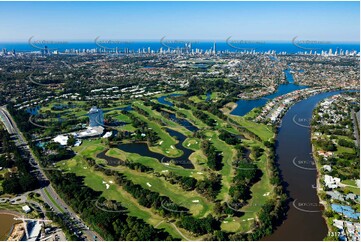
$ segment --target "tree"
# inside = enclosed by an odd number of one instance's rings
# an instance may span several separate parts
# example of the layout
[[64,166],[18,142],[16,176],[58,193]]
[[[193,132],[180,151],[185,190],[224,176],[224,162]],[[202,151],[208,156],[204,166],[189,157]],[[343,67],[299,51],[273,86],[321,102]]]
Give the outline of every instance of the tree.
[[70,146],[74,146],[76,142],[76,140],[74,136],[73,135],[69,135],[67,142],[67,145]]
[[5,178],[5,179],[2,184],[3,189],[5,193],[12,194],[19,194],[23,192],[22,188],[17,177],[8,177],[10,178]]
[[23,191],[27,191],[34,190],[36,188],[37,184],[37,179],[35,177],[28,173],[25,173],[19,177],[19,183]]

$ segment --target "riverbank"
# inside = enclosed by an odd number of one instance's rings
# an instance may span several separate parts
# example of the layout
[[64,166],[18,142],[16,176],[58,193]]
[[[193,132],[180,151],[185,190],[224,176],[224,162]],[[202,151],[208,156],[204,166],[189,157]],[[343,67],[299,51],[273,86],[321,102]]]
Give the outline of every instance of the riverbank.
[[310,97],[314,96],[318,94],[326,93],[336,91],[351,91],[354,89],[344,89],[328,87],[321,88],[319,87],[314,87],[310,88],[306,88],[301,90],[297,90],[283,95],[276,98],[267,103],[262,109],[259,115],[255,119],[256,122],[261,122],[272,125],[280,125],[282,118],[289,109],[297,103]]
[[228,102],[230,103],[225,104],[221,110],[225,115],[230,114],[233,110],[237,108],[237,103],[232,102]]
[[249,101],[256,100],[260,98],[274,94],[277,90],[280,85],[285,85],[289,83],[282,83],[276,86],[267,87],[255,88],[257,93],[252,92],[242,93],[237,96],[239,98],[243,100],[247,100]]
[[[350,229],[346,226],[342,226],[341,230],[339,226],[335,225],[335,221],[339,220],[346,223],[356,223],[358,219],[356,219],[347,211],[340,213],[333,207],[336,204],[350,208],[350,210],[360,211],[359,201],[354,197],[360,195],[342,183],[348,184],[355,179],[359,178],[359,173],[349,171],[357,168],[360,162],[356,158],[358,148],[354,139],[354,133],[351,128],[348,132],[344,131],[343,127],[338,128],[334,126],[334,120],[340,120],[342,117],[342,121],[352,123],[353,115],[353,108],[359,109],[359,97],[352,97],[356,94],[348,93],[340,93],[318,103],[317,108],[314,109],[312,117],[312,127],[311,134],[312,154],[315,162],[317,175],[317,192],[320,202],[326,208],[322,215],[327,224],[328,230],[327,240],[342,240],[343,237],[349,240],[358,240]],[[331,177],[331,181],[326,177]],[[333,112],[337,109],[337,113]],[[351,157],[353,153],[355,157]]]
[[285,114],[282,118],[282,126],[278,128],[276,140],[277,144],[276,151],[277,161],[282,176],[283,184],[287,191],[290,200],[286,218],[273,234],[265,238],[265,240],[323,240],[328,234],[329,229],[327,223],[322,215],[323,211],[322,200],[320,200],[318,193],[314,188],[320,187],[319,175],[316,171],[313,160],[309,122],[307,125],[301,125],[294,121],[295,116],[307,121],[311,120],[313,110],[320,101],[328,97],[339,93],[341,91],[332,91],[334,92],[319,93],[302,100],[294,104]]
[[304,89],[309,87],[305,86],[297,85],[293,83],[289,83],[287,84],[283,84],[279,85],[276,91],[272,94],[263,96],[257,99],[250,100],[246,100],[242,99],[237,100],[237,107],[230,113],[233,115],[243,116],[245,115],[253,109],[256,108],[262,107],[267,104],[268,101],[275,99],[283,95],[294,92],[295,91]]
[[[23,223],[14,220],[15,217],[19,217],[22,215],[19,213],[14,211],[4,210],[0,210],[0,217],[4,217],[2,218],[1,219],[1,229],[5,229],[2,233],[6,233],[7,234],[1,235],[2,239],[10,241],[18,241],[22,239],[24,235],[24,228],[25,230]],[[8,225],[11,224],[10,228],[7,233],[6,227]]]
[[16,223],[18,224],[14,224],[10,235],[7,240],[10,241],[19,241],[24,237],[25,229],[24,224],[22,223]]
[[[319,199],[320,202],[319,203],[323,205],[325,210],[327,207],[327,201],[323,200],[321,194],[322,187],[321,182],[321,165],[316,156],[315,146],[311,142],[312,148],[311,146],[312,152],[312,157],[315,162],[316,170],[316,183],[317,195]],[[322,216],[327,226],[328,232],[329,235],[332,230],[332,226],[327,219],[323,211]],[[313,134],[311,130],[311,132],[311,140],[312,142],[312,138]]]

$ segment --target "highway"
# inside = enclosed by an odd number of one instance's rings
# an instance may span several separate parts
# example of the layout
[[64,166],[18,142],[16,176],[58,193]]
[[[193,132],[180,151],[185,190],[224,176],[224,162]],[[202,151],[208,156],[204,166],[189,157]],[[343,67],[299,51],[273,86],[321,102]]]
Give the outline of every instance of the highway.
[[9,134],[15,134],[15,129],[14,131],[13,125],[10,120],[8,116],[4,110],[6,110],[5,107],[1,107],[0,110],[0,120],[4,123],[5,127],[7,130]]
[[359,113],[360,115],[359,111],[357,114],[352,108],[351,114],[351,118],[353,122],[354,128],[354,135],[356,140],[355,141],[356,144],[359,148],[360,146],[360,135],[359,135],[360,133],[359,126],[360,128],[359,123]]
[[[48,185],[40,189],[42,197],[47,204],[54,209],[55,212],[63,214],[66,213],[77,223],[88,240],[91,241],[95,240],[95,238],[102,239],[97,233],[88,229],[89,228],[71,208],[71,207],[66,204],[55,191],[46,175],[40,166],[40,163],[36,156],[34,155],[27,142],[23,135],[12,118],[5,106],[1,106],[0,109],[0,119],[4,124],[7,130],[11,134],[16,135],[17,139],[16,144],[21,145],[29,152],[31,157],[29,161],[32,166],[36,168],[37,178],[41,181],[47,181]],[[50,195],[52,199],[49,198]]]

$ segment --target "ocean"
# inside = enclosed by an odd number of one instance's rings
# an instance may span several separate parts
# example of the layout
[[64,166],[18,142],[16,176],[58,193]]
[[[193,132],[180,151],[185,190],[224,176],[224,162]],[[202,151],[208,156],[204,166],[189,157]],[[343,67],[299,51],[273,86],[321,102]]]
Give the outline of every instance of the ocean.
[[[194,50],[198,49],[203,51],[210,50],[214,47],[214,42],[216,47],[216,51],[227,51],[231,52],[250,51],[262,52],[273,51],[277,53],[285,52],[290,54],[295,53],[309,53],[310,51],[320,53],[323,51],[329,52],[330,48],[334,54],[337,49],[339,54],[340,50],[351,52],[352,51],[360,52],[360,44],[355,42],[351,43],[332,42],[316,43],[305,42],[303,43],[298,42],[294,43],[292,41],[288,42],[265,42],[229,41],[220,41],[216,42],[206,41],[201,41],[199,42],[188,42],[188,48]],[[78,50],[82,51],[85,49],[104,49],[104,47],[115,50],[117,48],[119,52],[125,49],[136,52],[139,50],[147,52],[148,48],[152,51],[158,52],[162,48],[163,50],[184,48],[186,41],[163,41],[149,41],[145,42],[137,41],[133,42],[129,41],[123,42],[110,41],[79,42],[67,42],[63,41],[58,43],[49,41],[40,41],[29,43],[0,43],[0,50],[5,49],[8,51],[25,52],[38,51],[46,46],[47,46],[49,50],[56,50],[63,52],[66,50]]]

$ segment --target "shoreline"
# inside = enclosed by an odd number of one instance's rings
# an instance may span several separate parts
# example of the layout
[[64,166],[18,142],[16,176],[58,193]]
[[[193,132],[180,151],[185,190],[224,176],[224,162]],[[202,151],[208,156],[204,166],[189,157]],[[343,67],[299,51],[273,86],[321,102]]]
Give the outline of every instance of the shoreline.
[[[312,126],[310,126],[311,141],[312,153],[312,157],[315,163],[316,169],[317,179],[316,177],[317,187],[317,194],[319,201],[319,203],[323,205],[324,209],[322,213],[322,218],[325,220],[328,231],[328,234],[326,238],[335,233],[338,231],[336,227],[333,224],[334,217],[330,218],[325,215],[325,211],[327,211],[327,209],[331,209],[331,206],[332,200],[325,198],[325,200],[321,198],[322,192],[322,191],[326,191],[325,190],[321,188],[322,168],[321,159],[316,157],[317,151],[319,151],[316,147],[312,142],[313,137],[315,137],[314,135],[315,131],[312,131]],[[311,120],[314,121],[315,116],[315,112],[314,111],[319,107],[321,102],[326,99],[324,99],[319,102],[318,102],[313,111],[312,114]],[[351,118],[353,121],[353,113],[351,113]]]
[[[328,231],[328,233],[329,235],[332,230],[332,225],[329,224],[327,218],[324,213],[325,210],[326,212],[327,206],[327,201],[323,200],[321,197],[321,174],[321,170],[319,162],[316,156],[315,155],[316,152],[315,147],[312,143],[312,136],[313,132],[310,132],[311,136],[310,143],[311,141],[312,157],[316,166],[316,182],[317,192],[317,196],[319,200],[319,203],[323,205],[324,209],[324,210],[322,213],[322,217],[324,220],[326,224]],[[313,118],[313,115],[312,116]]]
[[[311,144],[312,158],[314,161],[316,165],[316,194],[320,204],[322,204],[324,208],[321,215],[322,219],[325,223],[327,228],[327,232],[326,236],[321,240],[323,240],[328,237],[328,236],[332,230],[332,226],[328,221],[327,217],[325,216],[324,211],[326,211],[327,206],[327,202],[322,199],[321,196],[320,190],[321,186],[321,169],[318,161],[315,155],[315,148],[312,142],[313,133],[312,132],[312,127],[311,125],[308,129],[310,133],[309,141]],[[289,106],[285,112],[280,120],[282,121],[283,118],[286,114],[293,106],[302,101],[304,101],[314,96],[330,92],[338,91],[342,91],[344,90],[327,90],[322,92],[311,95],[301,99]],[[318,105],[323,99],[321,99],[321,100],[317,102],[315,106],[312,110],[311,118],[313,119],[314,113],[314,111]],[[277,127],[276,135],[276,139],[279,134],[279,130]],[[287,196],[288,200],[291,196]],[[346,90],[344,91],[349,91],[350,90]],[[285,220],[283,220],[283,224]],[[274,233],[270,235],[272,236]]]
[[[264,97],[275,94],[279,89],[281,85],[286,85],[290,84],[301,85],[301,84],[293,82],[288,81],[287,78],[286,78],[284,82],[279,83],[275,86],[274,90],[266,94],[260,95],[255,95],[255,97],[249,98],[245,98],[239,97],[237,94],[238,100],[252,101],[257,100],[262,98],[266,98]],[[293,75],[292,76],[293,78]]]
[[20,241],[24,236],[25,230],[24,232],[24,227],[23,223],[20,222],[15,224],[12,227],[12,229],[8,236],[7,241]]
[[[316,149],[312,142],[312,139],[314,132],[312,132],[312,126],[310,123],[310,129],[309,127],[310,133],[310,140],[312,152],[312,159],[314,160],[316,168],[316,183],[317,191],[316,191],[318,199],[319,199],[319,203],[323,205],[324,209],[322,213],[322,217],[324,220],[326,224],[328,232],[328,233],[327,237],[332,231],[332,225],[329,223],[327,218],[324,213],[327,209],[328,203],[327,201],[322,199],[321,196],[321,165],[315,154],[316,154]],[[317,103],[312,112],[311,120],[313,121],[314,117],[314,111],[324,99],[322,99]],[[342,90],[342,89],[339,91],[349,91],[347,90]]]
[[[15,221],[14,219],[14,222],[11,227],[10,230],[6,236],[5,241],[20,241],[23,237],[25,232],[23,223],[20,222],[22,221]],[[21,214],[17,212],[9,210],[0,210],[0,215],[11,215],[18,218],[21,217]]]
[[[359,92],[359,89],[353,88],[355,87],[348,88],[330,87],[332,88],[317,89],[317,87],[308,87],[310,88],[301,89],[309,92],[303,93],[302,94],[299,99],[294,100],[294,102],[284,108],[284,109],[279,115],[276,120],[271,124],[278,126],[289,109],[290,109],[296,104],[311,97],[321,94],[325,93],[334,92]],[[279,96],[280,97],[284,97],[296,91],[293,91],[286,94]],[[265,120],[259,120],[257,120],[262,122],[260,123],[264,123]],[[315,91],[310,93],[309,91]],[[266,106],[262,106],[263,109]]]

